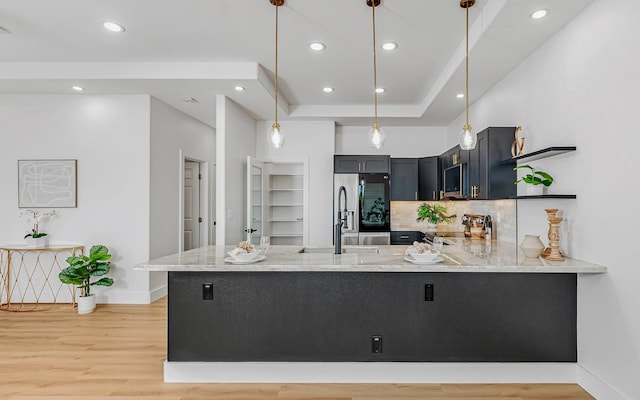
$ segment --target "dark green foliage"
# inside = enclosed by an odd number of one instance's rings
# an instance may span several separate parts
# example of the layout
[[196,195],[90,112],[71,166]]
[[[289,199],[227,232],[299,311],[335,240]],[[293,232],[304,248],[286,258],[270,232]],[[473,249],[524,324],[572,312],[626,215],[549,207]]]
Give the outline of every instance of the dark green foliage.
[[96,277],[106,275],[110,270],[110,260],[111,256],[107,247],[102,245],[96,245],[91,248],[89,256],[82,255],[68,257],[66,261],[70,265],[59,274],[60,281],[65,284],[72,284],[81,289],[81,296],[90,296],[90,286],[111,286],[114,282],[112,278],[104,277],[91,283],[91,276]]

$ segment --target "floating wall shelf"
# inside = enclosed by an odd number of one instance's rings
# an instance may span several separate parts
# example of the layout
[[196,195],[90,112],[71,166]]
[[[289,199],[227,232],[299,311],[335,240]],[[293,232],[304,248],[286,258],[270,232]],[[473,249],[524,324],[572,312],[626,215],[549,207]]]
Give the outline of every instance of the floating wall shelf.
[[512,158],[501,161],[501,164],[511,163],[515,161],[521,161],[523,160],[532,161],[557,155],[569,152],[576,151],[576,146],[555,146],[525,154]]

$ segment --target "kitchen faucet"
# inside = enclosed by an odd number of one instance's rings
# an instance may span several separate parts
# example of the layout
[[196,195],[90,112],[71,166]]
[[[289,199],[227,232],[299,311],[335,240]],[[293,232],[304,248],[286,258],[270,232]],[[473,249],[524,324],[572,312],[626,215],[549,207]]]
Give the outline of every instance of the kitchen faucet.
[[[347,194],[345,186],[340,186],[339,190],[338,199],[338,212],[337,221],[335,225],[335,254],[342,254],[342,226],[347,223]],[[341,209],[341,203],[343,192],[344,194],[344,210]]]

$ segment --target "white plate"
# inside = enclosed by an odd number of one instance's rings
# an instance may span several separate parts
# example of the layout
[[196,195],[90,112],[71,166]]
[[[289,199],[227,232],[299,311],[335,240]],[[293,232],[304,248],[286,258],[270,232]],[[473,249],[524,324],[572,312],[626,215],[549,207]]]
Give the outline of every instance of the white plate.
[[419,261],[415,259],[414,259],[409,256],[410,257],[404,257],[404,260],[410,262],[414,264],[421,264],[423,265],[436,264],[444,260],[445,259],[439,256],[434,259],[435,260],[425,261]]
[[250,264],[258,262],[263,260],[267,257],[264,255],[258,255],[257,257],[251,260],[243,261],[245,260],[236,260],[230,257],[228,257],[224,258],[224,261],[229,263],[236,264]]

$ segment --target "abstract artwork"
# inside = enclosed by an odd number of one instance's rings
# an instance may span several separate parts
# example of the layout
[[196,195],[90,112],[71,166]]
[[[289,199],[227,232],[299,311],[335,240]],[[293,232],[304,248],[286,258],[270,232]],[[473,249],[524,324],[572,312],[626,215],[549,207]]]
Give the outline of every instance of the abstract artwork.
[[76,170],[77,160],[18,160],[18,208],[61,208],[77,206],[77,191]]

